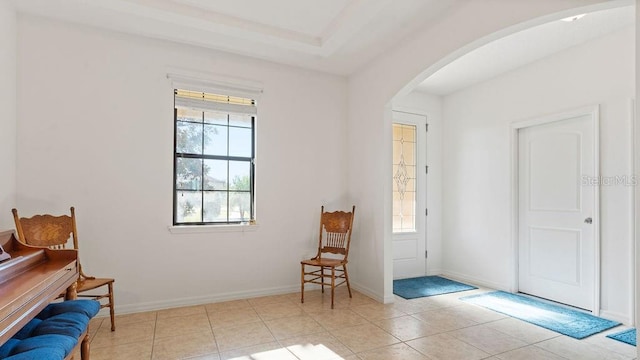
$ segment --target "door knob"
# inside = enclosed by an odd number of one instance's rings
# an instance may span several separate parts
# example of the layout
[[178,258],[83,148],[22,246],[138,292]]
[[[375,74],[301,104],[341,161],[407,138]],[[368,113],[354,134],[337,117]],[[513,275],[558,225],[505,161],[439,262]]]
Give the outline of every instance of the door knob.
[[591,217],[589,217],[585,219],[584,222],[588,224],[592,224],[593,221]]

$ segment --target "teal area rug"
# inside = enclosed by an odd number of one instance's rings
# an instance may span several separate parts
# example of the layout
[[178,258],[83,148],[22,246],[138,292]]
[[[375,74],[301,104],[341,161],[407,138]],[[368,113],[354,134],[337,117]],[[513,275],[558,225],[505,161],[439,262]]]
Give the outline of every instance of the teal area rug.
[[607,337],[616,340],[626,343],[630,345],[636,346],[636,330],[637,329],[633,328],[624,331],[612,334],[607,335]]
[[437,276],[425,276],[413,278],[396,280],[393,281],[393,293],[406,299],[411,299],[438,295],[476,289],[475,287]]
[[472,303],[551,330],[577,339],[581,339],[614,327],[620,325],[620,323],[601,318],[576,310],[523,296],[500,291],[469,296],[459,299],[467,302]]

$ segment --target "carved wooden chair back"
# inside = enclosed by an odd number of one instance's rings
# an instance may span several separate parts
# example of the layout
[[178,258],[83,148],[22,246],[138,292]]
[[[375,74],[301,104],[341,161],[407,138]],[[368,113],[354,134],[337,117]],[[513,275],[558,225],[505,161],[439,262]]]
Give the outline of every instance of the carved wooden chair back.
[[329,253],[343,255],[343,258],[346,260],[348,256],[351,238],[352,228],[355,210],[354,205],[351,212],[335,211],[337,212],[324,212],[324,206],[322,206],[319,236],[318,258],[321,258],[323,253]]
[[[79,250],[75,213],[74,207],[70,207],[70,215],[53,216],[48,214],[36,215],[27,218],[19,216],[16,208],[12,209],[12,211],[19,240],[27,245],[36,246],[47,247],[54,250],[58,250],[73,246],[73,249]],[[115,331],[115,315],[113,293],[113,284],[115,280],[112,278],[97,278],[84,273],[80,260],[78,260],[78,264],[80,276],[77,285],[78,297],[83,297],[90,298],[101,301],[101,308],[110,308],[111,330]],[[84,292],[100,288],[104,286],[108,286],[108,292],[103,294],[81,294]],[[72,245],[68,245],[70,238]],[[108,300],[105,304],[103,299]]]
[[[55,250],[69,248],[73,245],[73,249],[78,250],[78,243],[74,207],[71,207],[71,215],[54,216],[49,214],[37,215],[27,218],[24,217],[20,218],[16,209],[12,209],[19,240],[29,245],[47,247]],[[68,244],[71,238],[73,244]]]

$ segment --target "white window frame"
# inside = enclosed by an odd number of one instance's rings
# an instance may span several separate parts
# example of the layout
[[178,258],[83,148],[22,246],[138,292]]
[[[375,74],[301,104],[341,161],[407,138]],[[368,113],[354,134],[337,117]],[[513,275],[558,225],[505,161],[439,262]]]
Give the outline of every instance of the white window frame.
[[[170,82],[172,98],[174,100],[174,89],[180,89],[248,98],[258,101],[263,92],[261,83],[239,79],[232,78],[221,75],[181,70],[177,71],[172,70],[166,74]],[[255,220],[257,212],[254,208],[254,220],[248,223],[236,224],[195,224],[173,225],[168,226],[169,232],[173,234],[206,233],[211,232],[240,232],[255,231],[260,227]],[[171,224],[173,224],[174,203],[172,199],[172,208],[170,212]],[[172,157],[175,157],[175,143],[172,147]],[[256,205],[255,194],[255,187],[254,190],[254,206]],[[257,150],[255,149],[254,161],[257,156]],[[174,192],[175,183],[172,186],[172,192]],[[175,118],[172,120],[175,127]],[[174,177],[171,182],[176,182]],[[256,130],[254,127],[254,135]]]

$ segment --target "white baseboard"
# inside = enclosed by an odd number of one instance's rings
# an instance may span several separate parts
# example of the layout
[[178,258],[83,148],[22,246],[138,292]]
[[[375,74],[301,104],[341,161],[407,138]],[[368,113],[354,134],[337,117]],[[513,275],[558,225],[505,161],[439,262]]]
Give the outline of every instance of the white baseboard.
[[439,275],[442,274],[442,270],[438,268],[436,269],[430,269],[428,270],[426,275],[431,276],[435,275]]
[[353,282],[351,282],[351,287],[355,290],[356,290],[365,295],[379,302],[384,303],[390,303],[394,301],[393,295],[389,298],[379,294],[379,293],[361,285]]
[[[220,294],[214,294],[202,296],[181,298],[135,304],[131,304],[120,306],[116,305],[116,314],[120,315],[125,314],[159,310],[170,308],[186,306],[199,305],[217,302],[251,298],[256,297],[274,295],[278,295],[298,292],[300,289],[300,285],[293,285],[291,286],[268,288],[257,290],[224,293]],[[98,314],[98,316],[109,316],[109,308],[104,308]]]
[[625,325],[629,326],[633,326],[633,322],[632,320],[628,314],[624,314],[613,311],[603,310],[601,308],[599,317],[623,323]]
[[[116,305],[116,314],[120,315],[125,314],[160,310],[177,307],[200,305],[218,302],[245,299],[263,296],[277,295],[300,292],[300,285],[292,285],[292,286],[269,288],[257,290],[225,293],[200,296],[148,302],[136,304],[131,304],[120,306]],[[393,295],[388,299],[372,290],[356,283],[351,283],[352,289],[356,290],[365,295],[370,297],[379,302],[384,303],[389,303],[394,301]],[[97,317],[109,317],[109,308],[104,308],[98,313]],[[304,288],[310,290],[319,289],[320,285],[307,284]]]
[[489,288],[499,290],[510,292],[510,286],[507,284],[502,284],[491,282],[471,276],[464,274],[448,271],[445,270],[440,274],[444,277],[454,280],[466,283],[470,285]]

